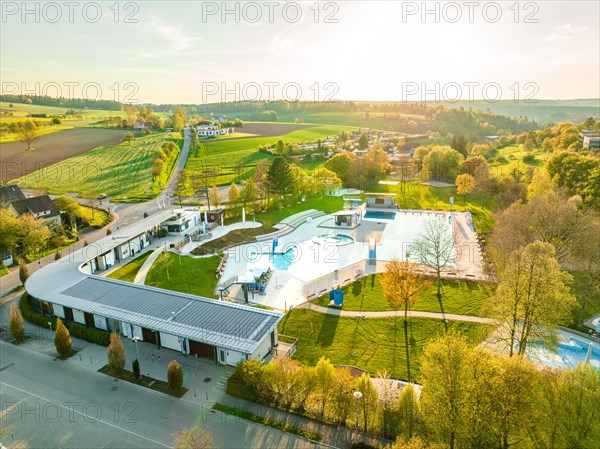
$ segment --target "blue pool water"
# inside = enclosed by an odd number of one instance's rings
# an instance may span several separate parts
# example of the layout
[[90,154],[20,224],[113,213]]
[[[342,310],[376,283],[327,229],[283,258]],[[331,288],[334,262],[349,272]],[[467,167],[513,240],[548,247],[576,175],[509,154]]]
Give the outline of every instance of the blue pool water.
[[[560,368],[572,368],[581,363],[585,363],[591,341],[586,338],[563,331],[559,332],[563,337],[559,343],[556,351],[550,351],[546,349],[541,349],[539,345],[534,345],[534,349],[532,357],[548,365]],[[600,369],[600,348],[597,344],[592,344],[592,349],[589,362],[595,369]]]
[[342,234],[322,234],[312,239],[316,244],[335,244],[339,246],[350,244],[355,242],[354,238],[350,236]]
[[296,258],[297,254],[297,249],[295,247],[288,250],[284,253],[277,253],[273,254],[267,253],[254,253],[251,257],[251,262],[257,262],[263,260],[268,260],[272,270],[280,270],[287,271],[287,270]]
[[364,218],[371,219],[381,219],[392,220],[395,218],[396,214],[395,212],[388,212],[370,211],[370,212],[365,213]]

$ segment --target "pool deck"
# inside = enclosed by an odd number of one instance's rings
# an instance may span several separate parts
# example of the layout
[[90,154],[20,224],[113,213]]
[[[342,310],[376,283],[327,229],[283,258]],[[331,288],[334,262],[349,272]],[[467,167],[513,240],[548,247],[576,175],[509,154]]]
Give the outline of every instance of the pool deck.
[[[477,236],[468,213],[401,210],[397,209],[395,219],[363,219],[358,226],[351,228],[340,226],[330,227],[334,214],[323,216],[309,220],[300,221],[295,229],[279,238],[279,246],[286,248],[297,247],[297,255],[287,271],[274,270],[264,295],[250,294],[250,302],[282,310],[297,306],[332,289],[354,281],[357,277],[384,271],[386,263],[394,259],[404,260],[407,248],[417,236],[424,222],[435,217],[445,219],[451,216],[462,250],[456,264],[442,273],[445,278],[480,281],[486,278]],[[228,261],[218,287],[224,287],[223,283],[246,273],[251,263],[250,254],[270,252],[271,240],[256,242],[227,249]],[[313,237],[324,234],[345,234],[355,239],[354,243],[339,246],[334,244],[319,245],[313,241]],[[377,261],[373,264],[369,263],[369,239],[374,239],[377,244]],[[228,288],[230,298],[243,300],[243,293],[239,285],[233,285]],[[423,267],[424,274],[432,274],[427,268]]]

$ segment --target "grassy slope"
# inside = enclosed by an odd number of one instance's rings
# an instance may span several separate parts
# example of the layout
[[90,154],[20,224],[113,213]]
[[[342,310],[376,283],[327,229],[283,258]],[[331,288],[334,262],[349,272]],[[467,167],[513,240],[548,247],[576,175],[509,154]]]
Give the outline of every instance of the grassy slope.
[[261,137],[234,140],[222,139],[209,140],[201,144],[197,151],[191,151],[186,166],[186,172],[191,175],[196,172],[201,172],[207,168],[216,169],[220,174],[215,181],[216,184],[223,185],[239,180],[236,173],[231,170],[232,166],[237,163],[248,168],[242,172],[240,178],[244,179],[254,174],[254,166],[262,159],[270,158],[269,155],[257,151],[258,147],[276,143],[280,139],[286,142],[310,142],[325,138],[353,128],[341,126],[324,125],[315,127],[297,130],[281,136]]
[[217,297],[213,294],[217,284],[215,272],[220,262],[220,258],[215,256],[206,258],[200,258],[196,259],[184,256],[180,257],[172,253],[162,253],[150,269],[146,279],[146,285],[212,298]]
[[[479,316],[482,304],[493,294],[493,289],[486,285],[462,282],[444,281],[442,285],[442,290],[444,310],[447,313]],[[370,275],[343,288],[345,292],[343,310],[371,311],[392,310],[383,294],[381,283],[381,275]],[[411,309],[416,311],[441,312],[436,295],[436,287],[434,281],[431,286],[425,290]],[[327,306],[330,298],[326,295],[313,301],[321,306]],[[404,312],[398,312],[400,317]]]
[[[109,145],[101,146],[83,154],[65,160],[46,168],[41,172],[35,172],[14,181],[23,188],[35,188],[41,184],[50,194],[63,194],[69,192],[79,192],[82,197],[94,198],[100,193],[105,193],[109,196],[148,199],[160,193],[160,188],[151,171],[154,153],[163,143],[173,139],[172,134],[157,133],[135,139],[131,145],[125,144],[114,146]],[[174,153],[168,166],[169,170],[164,172],[161,181],[165,183],[178,156]]]
[[110,273],[107,277],[121,280],[129,282],[134,282],[137,273],[143,264],[153,251],[147,251],[147,252],[137,257],[125,265]]
[[[319,313],[305,309],[294,309],[280,322],[279,331],[283,334],[299,338],[298,349],[293,358],[305,363],[314,366],[321,356],[328,357],[335,365],[353,365],[367,370],[373,375],[387,370],[392,378],[406,379],[405,344],[403,334],[402,320],[398,319],[396,326],[393,318],[371,319],[351,318]],[[411,368],[413,379],[419,380],[420,359],[424,345],[433,338],[443,333],[444,326],[441,320],[415,318],[411,322],[412,343],[411,348]],[[449,322],[450,329],[465,334],[474,343],[481,341],[485,327],[479,324],[460,322]]]

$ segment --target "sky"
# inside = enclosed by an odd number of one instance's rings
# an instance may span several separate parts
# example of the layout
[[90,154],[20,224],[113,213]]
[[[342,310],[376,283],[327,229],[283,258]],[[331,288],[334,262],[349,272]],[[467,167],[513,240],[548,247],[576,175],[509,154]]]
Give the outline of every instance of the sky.
[[497,99],[526,100],[600,98],[600,1],[485,2],[317,1],[303,2],[196,2],[189,1],[85,2],[15,2],[1,1],[0,78],[3,93],[9,93],[109,99],[135,103],[198,103],[260,99],[394,101]]

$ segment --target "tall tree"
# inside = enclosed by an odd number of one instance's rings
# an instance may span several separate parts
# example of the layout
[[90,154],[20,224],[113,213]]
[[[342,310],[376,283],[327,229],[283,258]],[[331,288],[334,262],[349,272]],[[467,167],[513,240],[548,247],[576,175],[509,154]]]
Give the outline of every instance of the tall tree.
[[466,195],[471,193],[475,187],[475,180],[473,176],[467,173],[461,174],[456,177],[455,183],[457,187],[457,193],[463,196],[463,203],[464,205]]
[[406,352],[407,374],[407,381],[411,383],[410,358],[410,345],[408,337],[408,312],[410,308],[417,300],[422,291],[430,284],[421,274],[417,273],[415,264],[404,261],[393,260],[386,265],[386,270],[383,276],[382,283],[383,291],[391,308],[396,311],[402,308],[404,309],[404,335]]
[[181,390],[183,383],[183,371],[181,366],[176,360],[172,360],[169,364],[167,368],[167,374],[168,384],[171,389],[176,392]]
[[240,191],[236,184],[232,183],[228,190],[228,197],[230,205],[234,207],[238,205],[240,196]]
[[[425,223],[421,232],[409,248],[420,263],[434,270],[435,270],[437,282],[437,296],[442,315],[444,315],[444,312],[441,290],[441,271],[450,266],[460,257],[460,248],[458,243],[456,234],[452,226],[448,224],[448,219],[444,217],[429,218]],[[446,331],[447,329],[447,323],[445,317],[443,319]]]
[[276,195],[284,195],[289,194],[293,186],[293,182],[292,171],[290,166],[283,156],[276,156],[269,169],[267,177],[269,192]]
[[124,368],[126,363],[126,358],[125,349],[123,343],[119,334],[116,330],[112,330],[110,337],[110,343],[107,349],[108,361],[109,367],[113,373],[117,374],[121,372]]
[[488,302],[489,313],[502,324],[502,332],[496,332],[498,340],[505,343],[510,354],[524,354],[531,339],[539,340],[542,344],[551,344],[554,326],[569,316],[572,308],[577,304],[575,298],[570,294],[568,284],[573,279],[569,274],[560,270],[559,264],[555,257],[554,247],[548,243],[536,242],[528,245],[524,248],[513,251],[508,260],[505,268],[499,277],[496,293]]
[[21,140],[27,143],[28,149],[29,150],[31,149],[31,145],[39,136],[39,131],[37,126],[32,120],[28,119],[23,124],[18,130],[18,133]]
[[24,324],[23,317],[18,306],[16,302],[12,302],[10,307],[9,324],[9,328],[12,335],[18,343],[22,342],[25,337],[25,328]]
[[324,420],[326,406],[331,394],[331,390],[336,372],[335,374],[335,369],[328,359],[321,357],[317,363],[315,370],[316,383],[320,398],[321,410],[321,419]]
[[450,333],[426,345],[421,360],[421,372],[422,384],[421,403],[423,407],[423,416],[432,433],[449,444],[450,449],[454,449],[460,430],[464,427],[463,417],[467,396],[464,386],[464,381],[469,361],[469,348],[464,337],[457,336]]
[[363,423],[363,432],[366,433],[369,428],[369,424],[375,419],[377,411],[378,401],[378,392],[373,384],[369,374],[363,373],[358,381],[357,388],[362,394],[360,401],[360,409],[362,413]]
[[209,190],[208,195],[210,203],[212,203],[213,206],[218,207],[221,203],[221,196],[219,191],[216,186],[214,186]]
[[70,334],[68,330],[59,317],[56,321],[54,340],[55,346],[57,351],[60,356],[65,357],[69,355],[71,351],[71,339]]

